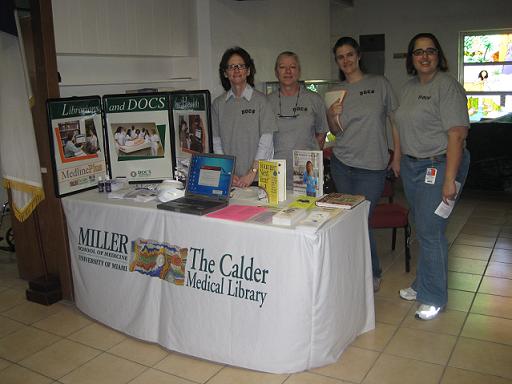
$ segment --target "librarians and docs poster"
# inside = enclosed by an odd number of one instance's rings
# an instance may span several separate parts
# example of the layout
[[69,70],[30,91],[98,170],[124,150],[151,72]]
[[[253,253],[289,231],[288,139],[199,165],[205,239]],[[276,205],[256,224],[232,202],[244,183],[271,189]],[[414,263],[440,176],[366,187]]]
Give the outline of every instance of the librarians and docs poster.
[[51,142],[52,162],[56,195],[59,197],[89,189],[95,188],[99,177],[104,177],[107,171],[106,166],[103,132],[101,102],[99,96],[91,96],[90,97],[55,99],[48,99],[47,106]]
[[172,178],[175,165],[175,157],[172,136],[172,130],[169,119],[169,98],[167,94],[157,94],[131,95],[107,95],[103,97],[103,104],[105,115],[105,134],[107,141],[111,177],[125,177],[131,181],[138,181],[159,180]]

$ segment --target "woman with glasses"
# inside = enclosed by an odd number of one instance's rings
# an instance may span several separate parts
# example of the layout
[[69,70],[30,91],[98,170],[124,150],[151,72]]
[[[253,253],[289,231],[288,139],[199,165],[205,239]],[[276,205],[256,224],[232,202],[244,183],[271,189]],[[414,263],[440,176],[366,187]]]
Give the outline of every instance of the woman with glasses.
[[250,186],[256,179],[258,167],[258,160],[267,160],[272,157],[273,149],[273,132],[277,129],[271,107],[266,98],[262,93],[254,89],[254,76],[256,72],[254,63],[248,52],[239,47],[233,47],[224,52],[219,67],[219,74],[222,85],[226,92],[214,100],[212,106],[212,130],[214,153],[223,153],[236,156],[236,167],[232,185],[243,188]]
[[[327,116],[330,130],[336,137],[331,164],[331,174],[338,192],[352,194],[362,194],[371,202],[369,215],[371,215],[383,192],[389,159],[389,148],[395,147],[395,139],[392,147],[388,142],[386,126],[389,117],[398,106],[397,100],[388,80],[382,76],[366,74],[362,71],[360,63],[361,55],[359,44],[352,37],[341,37],[333,47],[334,58],[339,68],[339,77],[342,82],[340,88],[346,92],[343,100],[338,100],[328,107]],[[369,232],[371,252],[374,292],[380,288],[381,276],[381,268],[372,231]],[[393,156],[391,167],[396,173],[399,168],[397,157]],[[393,127],[393,139],[398,135]]]
[[401,289],[399,293],[401,298],[409,301],[416,300],[421,304],[416,311],[416,318],[426,320],[434,319],[445,307],[447,302],[448,245],[445,233],[448,220],[446,214],[437,213],[438,207],[443,204],[453,207],[463,185],[469,168],[469,153],[464,147],[469,125],[466,96],[463,87],[453,78],[446,73],[448,69],[446,58],[436,37],[429,33],[422,33],[413,37],[409,44],[406,61],[407,73],[414,76],[405,85],[400,96],[400,105],[395,116],[399,134],[402,155],[400,170],[406,197],[410,205],[419,244],[419,253],[416,277],[411,287]]
[[268,97],[272,106],[276,120],[278,130],[274,135],[274,158],[286,160],[287,168],[286,172],[287,178],[287,188],[291,188],[293,184],[293,150],[318,150],[323,148],[328,127],[326,117],[326,110],[324,102],[318,94],[307,89],[299,83],[301,69],[298,55],[292,52],[286,51],[279,54],[275,63],[275,74],[279,82],[279,89]]

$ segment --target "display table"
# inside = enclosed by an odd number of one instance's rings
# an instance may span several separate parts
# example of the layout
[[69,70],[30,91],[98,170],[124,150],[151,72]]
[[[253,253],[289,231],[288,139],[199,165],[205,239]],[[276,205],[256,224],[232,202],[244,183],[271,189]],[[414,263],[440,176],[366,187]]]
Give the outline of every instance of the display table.
[[140,339],[157,343],[171,350],[221,363],[274,373],[296,372],[335,362],[356,336],[374,328],[373,286],[367,226],[368,201],[326,223],[317,234],[306,234],[294,229],[222,220],[158,210],[155,202],[139,203],[123,200],[110,200],[95,190],[62,198],[68,227],[75,300],[78,308],[91,317],[117,330]]

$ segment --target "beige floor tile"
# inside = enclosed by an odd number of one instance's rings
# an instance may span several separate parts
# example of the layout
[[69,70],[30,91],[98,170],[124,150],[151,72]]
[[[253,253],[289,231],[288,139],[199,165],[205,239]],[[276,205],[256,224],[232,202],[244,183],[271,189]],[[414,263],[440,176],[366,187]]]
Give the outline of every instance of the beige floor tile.
[[477,313],[487,315],[512,319],[512,298],[500,296],[477,293],[475,300],[471,309],[471,313]]
[[461,335],[466,337],[489,341],[503,344],[512,345],[512,320],[477,314],[470,314],[465,324]]
[[36,353],[19,362],[20,365],[54,379],[58,379],[72,371],[101,353],[101,351],[83,345],[69,340],[63,339]]
[[441,384],[507,384],[512,384],[512,381],[502,378],[496,376],[486,375],[475,372],[460,369],[456,368],[448,367],[445,372]]
[[12,288],[8,288],[0,291],[0,313],[4,312],[26,301],[25,294],[23,291],[17,290]]
[[41,330],[30,327],[24,326],[17,331],[1,339],[0,340],[0,357],[1,357],[10,361],[16,362],[23,359],[44,348],[58,341],[60,337]]
[[4,359],[1,359],[0,357],[0,371],[11,365],[12,365],[12,363]]
[[403,319],[413,304],[410,302],[405,301],[398,298],[396,299],[389,299],[376,296],[374,302],[375,300],[375,311],[376,321],[390,324],[394,325],[398,325]]
[[231,367],[224,367],[213,377],[208,382],[208,384],[237,384],[241,383],[248,384],[257,384],[261,383],[270,384],[281,384],[290,376],[285,374],[280,375],[276,374],[272,374]]
[[504,217],[488,217],[472,216],[468,219],[467,223],[473,225],[473,224],[482,225],[497,225],[501,226],[507,224],[507,219]]
[[449,366],[497,376],[512,379],[512,346],[503,345],[486,341],[476,340],[463,337],[460,337],[448,364]]
[[103,353],[92,360],[91,360],[69,374],[58,380],[65,384],[123,384],[128,382],[141,374],[147,368],[139,364],[125,360],[107,353]]
[[414,279],[414,274],[407,274],[403,271],[401,276],[392,274],[384,273],[380,289],[375,295],[378,297],[388,298],[394,300],[400,297],[398,293],[400,289],[407,287],[411,285]]
[[28,325],[41,320],[47,317],[57,313],[64,308],[58,303],[49,306],[45,306],[34,302],[25,301],[25,302],[1,314],[5,316],[23,323]]
[[473,224],[469,224],[465,224],[461,230],[461,233],[489,237],[497,237],[500,231],[500,225],[493,225]]
[[340,358],[336,363],[328,365],[324,367],[312,369],[311,372],[338,379],[356,382],[361,382],[375,362],[380,353],[355,347],[348,347],[343,353]]
[[154,366],[155,369],[158,369],[195,382],[204,383],[222,369],[222,365],[217,364],[187,356],[175,353],[171,353],[165,358]]
[[357,337],[355,341],[350,345],[352,346],[378,351],[383,351],[385,347],[397,329],[397,327],[392,325],[377,322],[374,330],[365,333]]
[[363,384],[394,384],[403,383],[426,384],[437,384],[443,372],[443,366],[391,355],[383,353],[379,358],[363,382]]
[[495,247],[495,248],[500,249],[512,250],[512,238],[503,237],[499,237],[497,240]]
[[500,278],[488,276],[484,276],[481,284],[479,290],[480,293],[484,293],[496,295],[512,297],[512,280],[510,279]]
[[141,341],[132,338],[128,338],[108,350],[109,353],[138,363],[146,366],[151,367],[166,357],[170,353],[158,345]]
[[16,331],[24,326],[22,323],[12,320],[1,315],[0,316],[0,338]]
[[177,377],[164,372],[153,369],[148,369],[138,376],[132,381],[128,384],[195,384],[194,382]]
[[285,384],[344,384],[342,383],[351,384],[348,382],[331,378],[307,372],[302,372],[304,373],[293,374],[286,380]]
[[504,237],[511,238],[512,236],[512,226],[508,225],[506,226],[501,227],[500,237]]
[[457,272],[474,274],[481,275],[484,273],[487,263],[486,261],[454,257],[448,257],[448,270],[451,271]]
[[453,257],[473,259],[481,260],[485,261],[489,260],[490,256],[492,252],[492,248],[481,247],[459,244],[454,244],[449,250],[449,257]]
[[464,291],[451,289],[448,289],[448,302],[446,308],[454,310],[467,312],[470,308],[475,294],[471,292]]
[[10,288],[20,291],[20,290],[24,292],[27,289],[28,285],[27,281],[24,280],[17,277],[17,269],[15,276],[0,277],[0,286],[4,286]]
[[485,206],[483,205],[478,205],[473,211],[470,218],[479,218],[483,217],[496,218],[494,217],[504,218],[506,215],[506,211],[502,209],[494,207]]
[[107,350],[118,344],[127,338],[126,336],[99,323],[93,323],[68,336],[67,338],[95,348],[103,350]]
[[445,364],[448,360],[451,352],[456,342],[456,337],[451,335],[440,334],[409,328],[400,328],[394,336],[384,351],[386,353],[408,358],[411,358],[436,364]]
[[73,333],[74,333],[88,325],[92,324],[92,321],[87,318],[78,311],[72,308],[66,308],[61,311],[42,320],[34,323],[33,326],[62,336],[68,336]]
[[434,319],[429,321],[422,321],[415,318],[415,312],[418,306],[413,306],[401,326],[405,328],[419,329],[425,331],[443,334],[458,336],[463,326],[467,313],[459,311],[447,309]]
[[476,292],[480,283],[481,278],[483,276],[469,273],[456,272],[450,271],[448,273],[448,287],[452,289],[462,290],[465,291]]
[[494,249],[490,260],[494,262],[511,263],[512,263],[512,250],[506,249]]
[[495,262],[491,261],[488,266],[485,275],[489,276],[505,278],[512,279],[512,264],[506,263]]
[[472,235],[461,233],[455,240],[454,244],[462,244],[475,246],[492,248],[494,245],[497,237],[488,237],[484,236]]
[[0,372],[0,383],[5,384],[49,384],[53,382],[53,380],[31,371],[23,367],[12,365],[7,368],[1,371]]

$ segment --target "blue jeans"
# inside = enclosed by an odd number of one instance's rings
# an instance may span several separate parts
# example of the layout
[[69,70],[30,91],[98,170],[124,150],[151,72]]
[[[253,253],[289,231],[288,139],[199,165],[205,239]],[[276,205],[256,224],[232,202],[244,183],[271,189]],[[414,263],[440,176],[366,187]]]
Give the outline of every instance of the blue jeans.
[[[334,181],[337,191],[341,193],[356,194],[364,195],[371,204],[370,206],[369,217],[371,217],[374,208],[380,199],[384,188],[386,173],[386,169],[382,170],[370,170],[352,167],[346,165],[339,160],[333,155],[331,158],[331,175]],[[369,229],[369,236],[371,252],[372,270],[374,277],[381,277],[382,272],[379,259],[377,254],[375,240],[373,235],[373,231]]]
[[[448,299],[447,283],[448,263],[448,243],[445,233],[448,220],[438,216],[434,212],[442,200],[442,191],[446,168],[446,156],[438,157],[434,160],[430,159],[417,160],[404,155],[401,159],[401,175],[405,194],[411,209],[411,215],[416,227],[416,235],[419,245],[419,255],[415,280],[411,286],[417,293],[417,301],[423,304],[432,305],[439,307],[445,306]],[[464,150],[456,178],[461,184],[460,194],[468,172],[470,159],[469,152]],[[434,184],[425,183],[426,170],[430,167],[437,168],[437,173]]]

